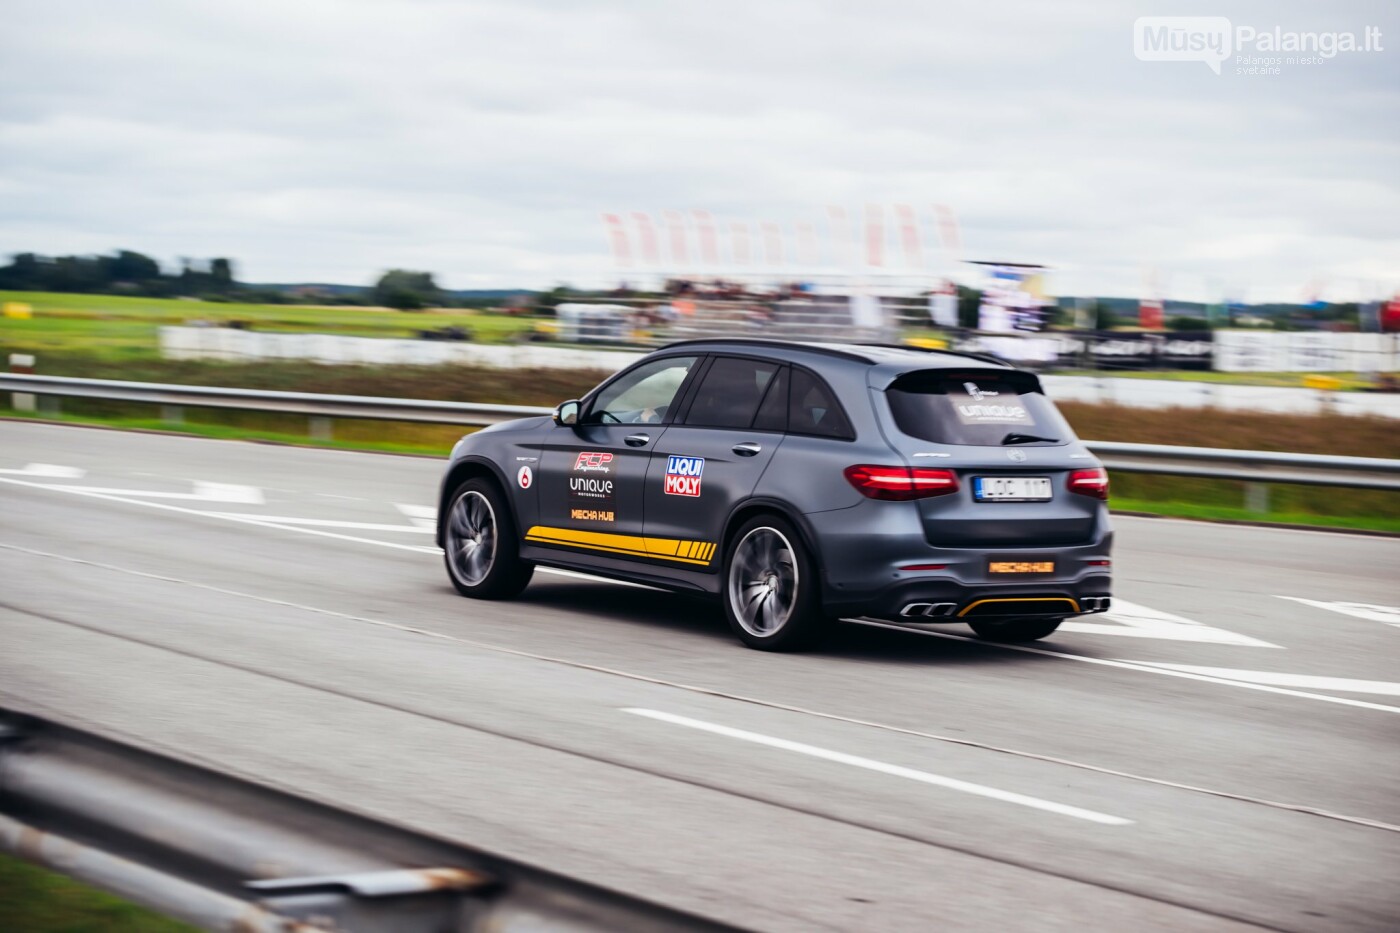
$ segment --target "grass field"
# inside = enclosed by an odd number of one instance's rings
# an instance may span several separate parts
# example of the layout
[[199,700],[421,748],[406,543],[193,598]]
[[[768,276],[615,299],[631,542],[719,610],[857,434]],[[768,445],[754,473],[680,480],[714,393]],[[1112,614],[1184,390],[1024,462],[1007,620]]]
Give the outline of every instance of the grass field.
[[8,856],[0,856],[0,930],[16,933],[193,933],[195,928],[159,915],[63,876]]
[[413,337],[416,330],[456,326],[470,329],[477,343],[502,343],[531,328],[533,321],[524,317],[460,310],[434,310],[411,312],[336,306],[262,305],[98,295],[0,291],[0,302],[28,303],[34,311],[30,320],[0,318],[0,352],[34,353],[42,359],[76,353],[106,361],[127,361],[159,358],[157,327],[199,320],[223,324],[239,320],[260,331],[331,333],[340,335],[394,338]]

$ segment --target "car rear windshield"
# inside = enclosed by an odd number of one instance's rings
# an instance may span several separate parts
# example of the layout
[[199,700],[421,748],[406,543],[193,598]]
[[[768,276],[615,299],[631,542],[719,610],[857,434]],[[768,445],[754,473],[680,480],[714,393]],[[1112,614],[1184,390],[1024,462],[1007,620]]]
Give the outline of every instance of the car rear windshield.
[[1037,380],[1029,374],[1011,371],[959,371],[937,370],[906,374],[898,378],[886,392],[896,425],[908,436],[940,444],[979,446],[1042,446],[1068,443],[1073,437],[1071,429],[1049,399],[1040,392]]

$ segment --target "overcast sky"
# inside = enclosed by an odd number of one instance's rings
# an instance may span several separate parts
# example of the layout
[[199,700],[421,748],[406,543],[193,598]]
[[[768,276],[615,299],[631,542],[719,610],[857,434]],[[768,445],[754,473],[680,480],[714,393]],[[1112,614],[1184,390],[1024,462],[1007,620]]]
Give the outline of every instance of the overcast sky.
[[[243,281],[370,283],[387,266],[433,270],[444,285],[461,288],[601,283],[618,278],[599,213],[707,209],[722,221],[781,222],[792,259],[795,223],[816,223],[828,242],[828,206],[913,205],[931,265],[942,263],[932,205],[949,204],[961,222],[962,258],[1048,263],[1057,292],[1139,295],[1149,268],[1170,296],[1300,300],[1314,281],[1335,301],[1400,288],[1400,4],[1386,3],[893,2],[488,0],[484,2],[10,0],[0,32],[0,251],[54,254],[134,248],[172,264],[176,256],[231,256]],[[1315,31],[1381,28],[1385,52],[1351,54],[1267,76],[1216,75],[1200,62],[1138,62],[1131,35],[1138,15],[1227,15],[1235,25]],[[903,262],[892,230],[890,262]]]

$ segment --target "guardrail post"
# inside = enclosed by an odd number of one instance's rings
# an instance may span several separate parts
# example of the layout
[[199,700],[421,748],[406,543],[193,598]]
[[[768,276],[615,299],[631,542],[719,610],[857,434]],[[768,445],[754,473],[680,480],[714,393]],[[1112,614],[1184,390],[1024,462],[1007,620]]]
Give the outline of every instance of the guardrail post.
[[1257,482],[1245,482],[1245,507],[1248,511],[1261,513],[1269,511],[1270,497],[1270,488],[1268,484]]
[[328,417],[313,416],[309,418],[308,428],[310,437],[315,440],[326,441],[333,440],[333,420]]
[[[35,365],[35,357],[31,354],[23,354],[15,353],[9,355],[8,362],[11,373],[33,374]],[[11,393],[11,407],[17,411],[35,411],[36,398],[33,393]]]

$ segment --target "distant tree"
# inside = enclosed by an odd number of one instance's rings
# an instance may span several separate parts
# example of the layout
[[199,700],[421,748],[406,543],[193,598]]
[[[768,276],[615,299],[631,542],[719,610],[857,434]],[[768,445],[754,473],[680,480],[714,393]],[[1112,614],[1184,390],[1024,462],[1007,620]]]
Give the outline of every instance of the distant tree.
[[435,282],[432,273],[397,269],[392,269],[381,276],[374,288],[374,299],[379,304],[403,311],[418,310],[440,301],[443,295]]
[[980,290],[958,285],[957,289],[958,297],[958,322],[961,327],[974,329],[978,327],[982,294]]
[[1111,330],[1121,323],[1108,304],[1096,299],[1090,306],[1090,320],[1095,321],[1095,330]]
[[161,277],[159,264],[153,259],[137,252],[121,250],[110,264],[109,273],[113,282],[128,282],[139,283]]
[[215,258],[211,261],[210,269],[211,285],[216,292],[225,292],[231,289],[235,284],[231,260],[225,258]]
[[1172,331],[1202,331],[1208,329],[1208,325],[1205,319],[1188,316],[1180,315],[1168,318],[1166,322],[1166,329]]

